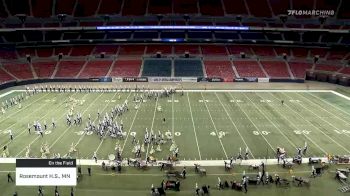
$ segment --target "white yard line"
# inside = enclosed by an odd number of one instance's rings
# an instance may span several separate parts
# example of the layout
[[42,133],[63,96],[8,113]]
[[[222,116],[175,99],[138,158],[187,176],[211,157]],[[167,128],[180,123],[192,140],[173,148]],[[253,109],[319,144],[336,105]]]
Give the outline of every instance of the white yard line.
[[[338,130],[340,129],[331,123],[327,121],[322,118],[316,113],[312,111],[312,110],[307,107],[306,107],[300,103],[297,103],[300,105],[305,109],[312,113],[313,114],[319,119],[320,119],[324,122],[332,127],[337,130]],[[316,104],[310,101],[304,97],[299,95],[301,97],[311,103],[321,108],[321,109],[334,116],[333,114],[322,108]],[[349,135],[345,134],[345,136],[350,137]],[[349,124],[348,122],[344,121],[345,123]],[[286,95],[284,95],[288,97],[290,96]],[[348,151],[349,152],[350,154],[350,151]],[[342,148],[344,148],[343,146]]]
[[[297,131],[299,128],[287,118],[282,113],[277,110],[273,110],[279,113],[281,117],[285,119],[285,120],[289,122],[289,124],[295,128]],[[327,152],[314,141],[308,136],[304,133],[303,134],[304,136],[316,146],[324,153],[327,154]],[[295,111],[290,108],[286,103],[285,106],[287,106],[289,109],[290,110],[295,113]],[[277,101],[279,101],[278,99],[274,97]]]
[[219,97],[215,91],[215,94],[218,99],[220,103],[224,109],[231,122],[231,123],[235,128],[236,132],[237,132],[244,143],[246,147],[246,149],[247,147],[249,151],[251,156],[252,156],[254,160],[255,158],[250,148],[247,144],[240,132],[237,126],[236,125],[233,121],[226,108]]
[[35,103],[39,101],[49,95],[50,94],[47,94],[43,96],[36,100],[37,101],[32,102],[28,105],[27,105],[24,107],[20,109],[14,113],[10,114],[11,115],[6,115],[6,118],[1,120],[0,123],[0,124],[14,115],[26,109]]
[[[349,125],[349,123],[348,122],[343,120],[344,119],[341,119],[335,115],[326,110],[318,105],[309,100],[303,96],[299,95],[301,97],[305,100],[320,108],[329,114],[335,117]],[[322,120],[323,121],[327,124],[334,128],[336,130],[342,130],[340,129],[331,123],[325,120],[310,109],[307,107],[303,107],[305,108],[310,112],[314,114],[317,118]],[[350,137],[350,135],[344,134],[342,134],[348,137]]]
[[[256,125],[250,118],[248,114],[243,110],[239,103],[237,103],[237,105],[240,109],[245,115],[248,119],[253,125],[255,128],[263,138],[270,147],[272,149],[272,153],[273,152],[277,149],[273,147],[262,133]],[[234,98],[231,93],[227,93],[230,95],[231,99],[235,99]]]
[[329,91],[332,93],[338,96],[346,99],[350,101],[350,97],[344,95],[338,92],[334,91]]
[[219,134],[213,119],[208,107],[204,98],[203,93],[201,93],[202,98],[203,102],[204,103],[207,110],[210,118],[214,127],[216,134],[217,137],[220,143],[226,158],[227,160],[228,158],[228,156],[221,140],[219,137]]
[[[38,140],[41,136],[39,135],[28,145],[31,145]],[[27,146],[26,146],[14,157],[18,157],[22,152],[26,150]],[[57,111],[57,110],[60,106],[64,104],[64,100],[62,103],[63,104],[61,104],[53,111]],[[57,119],[57,120],[62,118],[67,114],[63,113],[63,115]],[[66,101],[68,99],[67,97]],[[85,94],[84,97],[86,96]]]
[[[317,130],[320,132],[336,144],[340,147],[344,149],[346,152],[350,153],[350,151],[336,141],[327,134],[325,133],[320,129],[314,125],[308,120],[303,117],[302,115],[297,112],[296,113],[299,117],[305,121],[306,121]],[[299,105],[305,109],[306,109],[303,105],[299,103]]]
[[[25,129],[17,135],[14,135],[14,139],[13,140],[17,139],[17,138],[29,130],[27,128]],[[43,107],[47,106],[47,104],[42,104],[42,106],[41,106],[36,110],[31,112],[31,114],[32,114],[37,111],[41,109]],[[41,120],[46,116],[52,112],[52,110],[51,110],[48,112],[43,116],[38,119]],[[13,124],[7,128],[5,129],[8,129],[15,125],[17,122]],[[9,145],[11,142],[11,141],[7,143],[4,145]],[[64,102],[61,103],[63,104],[60,104],[57,108],[64,104]],[[27,115],[27,117],[32,117],[31,115]],[[21,120],[25,119],[27,118],[23,118]],[[68,99],[67,97],[66,101]]]
[[[348,125],[350,125],[350,122],[345,120],[334,114],[325,109],[317,104],[311,101],[304,96],[300,94],[297,94],[301,97],[309,102],[310,102],[314,105],[326,112],[332,116],[333,116],[338,119],[342,121]],[[324,102],[327,103],[328,103],[328,102],[321,100],[323,99],[317,98],[319,99]],[[337,109],[337,108],[329,104],[331,106]],[[317,96],[311,95],[315,97]]]
[[[94,152],[96,152],[96,154],[97,154],[105,139],[107,132],[106,130],[106,133],[102,139],[101,140],[97,148]],[[130,98],[131,93],[132,92],[130,92],[126,99],[124,100],[128,100],[129,96]],[[114,98],[117,93],[115,93],[115,94],[112,98],[113,100]],[[117,115],[116,119],[116,121],[118,117]],[[109,105],[108,103],[107,106]],[[83,135],[85,135],[84,133]]]
[[[155,106],[154,111],[152,122],[150,132],[154,131],[153,130],[153,127],[155,118],[156,112],[158,101],[159,98],[157,97]],[[150,143],[148,143],[147,148],[145,159],[147,159],[148,155],[149,147],[150,147]]]
[[350,113],[347,112],[343,110],[337,106],[336,106],[333,104],[332,104],[325,100],[317,96],[312,94],[313,93],[307,93],[310,95],[314,97],[327,104],[340,111],[344,113],[345,113],[350,116]]
[[188,93],[186,93],[189,105],[190,112],[191,116],[192,123],[195,136],[196,143],[197,147],[200,160],[202,160],[201,154],[200,152],[198,140],[196,130],[194,121],[193,117],[192,108],[190,103],[190,99],[189,98]]
[[0,95],[0,99],[1,98],[10,94],[14,92],[12,89],[11,91],[9,91]]
[[[133,120],[131,124],[126,137],[122,148],[120,154],[122,155],[124,149],[127,141],[128,140],[128,136],[129,136],[132,129],[138,113],[140,109],[140,107],[139,107],[136,112],[134,116]],[[141,106],[141,103],[140,104]]]
[[254,106],[262,115],[263,113],[263,115],[276,129],[277,130],[282,134],[285,139],[287,139],[290,144],[295,148],[297,148],[297,146],[282,132],[276,125],[265,113],[265,112],[262,111],[246,94],[243,94]]

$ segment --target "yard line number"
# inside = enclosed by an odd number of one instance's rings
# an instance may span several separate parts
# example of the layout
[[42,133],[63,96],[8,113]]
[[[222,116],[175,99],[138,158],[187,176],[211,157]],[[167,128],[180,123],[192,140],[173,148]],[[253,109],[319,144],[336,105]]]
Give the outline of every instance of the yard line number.
[[311,131],[305,130],[294,130],[294,133],[298,135],[304,134],[307,135],[311,133]]
[[257,136],[260,135],[268,135],[272,132],[264,131],[260,131],[262,132],[257,131],[253,131],[253,134]]
[[350,131],[348,130],[343,130],[345,129],[341,130],[334,130],[334,132],[336,132],[338,134],[350,134]]

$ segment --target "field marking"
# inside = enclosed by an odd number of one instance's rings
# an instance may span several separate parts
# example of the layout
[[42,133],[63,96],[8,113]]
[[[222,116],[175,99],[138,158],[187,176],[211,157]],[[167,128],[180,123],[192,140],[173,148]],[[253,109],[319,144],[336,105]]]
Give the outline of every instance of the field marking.
[[350,113],[347,112],[341,109],[337,106],[336,106],[333,104],[332,104],[325,100],[317,96],[312,94],[313,93],[307,93],[310,95],[320,100],[325,103],[326,103],[334,108],[335,108],[340,111],[344,113],[345,113],[350,116]]
[[[12,139],[14,140],[18,137],[19,137],[23,134],[28,131],[27,127],[26,129],[23,129],[25,130],[21,132],[17,135],[13,135],[16,136]],[[50,113],[51,113],[51,110],[43,116],[39,118],[40,120],[44,118],[44,117]],[[37,111],[43,107],[48,106],[45,104],[40,104],[43,105],[39,107],[38,110],[35,110],[35,112]],[[13,124],[7,128],[5,129],[7,129],[13,126],[19,122],[17,122]],[[9,145],[11,142],[12,141],[8,142],[4,145]],[[27,119],[25,118],[30,117],[32,116],[28,115],[23,119]],[[64,102],[58,106],[59,107],[64,104]],[[67,99],[69,98],[65,99],[65,100],[69,100]],[[2,144],[1,146],[3,146]]]
[[[221,140],[219,137],[218,131],[215,124],[211,114],[208,107],[206,102],[202,102],[204,103],[206,108],[208,112],[213,125],[216,133],[218,137],[218,139],[220,143],[226,157],[227,160],[228,158],[228,156]],[[202,98],[204,101],[204,97],[202,91],[201,94]]]
[[190,102],[190,101],[188,93],[186,93],[188,101],[190,112],[192,123],[195,136],[196,143],[199,155],[200,160],[202,159],[199,146],[197,135],[194,121],[193,117],[192,108]]
[[[350,153],[350,151],[348,150],[343,146],[337,142],[332,138],[325,133],[319,128],[314,125],[308,120],[303,117],[303,116],[296,112],[296,113],[299,117],[305,121],[306,121],[317,130],[320,132],[335,143],[340,147],[344,149],[346,152]],[[305,108],[302,104],[298,103],[299,105],[305,109]],[[288,96],[284,95],[287,97],[290,97]]]
[[[329,122],[325,120],[317,114],[307,107],[303,106],[303,108],[304,108],[313,114],[319,119],[320,119],[325,122],[325,123],[329,125],[337,130],[338,130],[340,129],[336,127],[336,126]],[[318,107],[322,108],[321,109],[334,116],[335,115],[331,113],[319,106],[311,101],[310,101],[304,97],[298,94],[296,95],[298,95],[309,102],[317,106]],[[339,120],[341,120],[346,123],[349,124],[348,122],[344,121],[341,119]],[[345,134],[348,137],[350,137],[349,135]],[[334,117],[337,117],[339,119],[338,117],[336,116]]]
[[244,143],[246,147],[250,152],[250,153],[253,158],[254,160],[255,158],[250,148],[247,144],[243,137],[238,129],[236,125],[233,121],[226,108],[223,104],[221,100],[215,91],[215,94],[218,99],[220,103],[224,109],[232,124],[235,128],[237,133],[238,133]]
[[[140,107],[139,107],[136,112],[132,122],[130,126],[129,130],[125,139],[124,142],[123,146],[120,153],[122,155],[124,149],[129,135],[130,135],[130,132],[132,129],[138,113],[140,109]],[[140,102],[140,106],[141,104],[143,102]]]
[[[28,144],[31,145],[42,136],[38,135],[31,143]],[[24,147],[16,156],[17,157],[24,151],[25,151],[28,145]],[[58,111],[57,110],[60,106],[64,104],[64,102],[63,100],[62,104],[57,107],[54,111]],[[59,119],[63,118],[65,115],[64,111],[62,116],[57,119]],[[66,100],[70,99],[68,98],[66,99],[65,100]],[[74,92],[73,96],[75,94]],[[86,96],[85,94],[84,96]]]
[[0,98],[4,97],[14,92],[16,92],[12,90],[10,91],[9,91],[0,95]]
[[[97,148],[94,152],[96,152],[96,155],[97,153],[99,150],[99,149],[103,143],[107,134],[108,131],[106,131],[105,135],[103,137],[100,142],[100,143]],[[130,92],[126,99],[124,100],[128,100],[129,96],[130,98],[131,93],[132,92]],[[115,95],[111,98],[114,99],[114,97],[115,97],[117,93],[115,93]],[[115,120],[117,120],[118,116],[117,116]],[[106,107],[110,104],[108,103]],[[136,113],[135,117],[137,115]]]
[[[316,146],[324,153],[326,154],[328,153],[313,140],[308,136],[304,133],[303,132],[304,137],[308,139],[310,141]],[[275,109],[273,110],[277,112],[278,112],[282,118],[283,118],[288,121],[290,125],[294,127],[296,130],[299,129],[298,127],[287,118],[279,111]],[[286,104],[285,107],[286,105],[289,109],[290,110],[295,113],[297,113],[293,110]],[[276,99],[278,102],[279,100],[271,94],[275,100]],[[259,94],[258,96],[260,97]],[[306,125],[301,125],[304,126]]]
[[346,99],[350,101],[350,97],[349,97],[338,92],[331,90],[333,91],[329,91],[332,93],[338,96]]
[[[155,118],[156,112],[157,107],[159,98],[157,96],[154,110],[153,117],[150,131],[151,133],[153,131],[153,127]],[[146,156],[145,154],[145,158],[146,160],[148,156],[149,146],[150,148],[150,143],[148,143],[147,147]]]
[[[282,134],[284,138],[288,140],[291,145],[295,148],[297,148],[297,146],[282,132],[276,125],[265,113],[266,112],[262,112],[262,111],[246,94],[243,94],[254,106],[262,115],[263,113],[263,115],[276,129],[277,130]],[[258,96],[258,97],[262,98],[259,96]]]
[[[311,94],[310,92],[309,95],[310,95],[327,104],[336,109],[349,115],[350,115],[350,114],[345,111],[342,110],[335,106],[320,98],[316,96]],[[316,104],[312,102],[312,103],[316,105],[323,110],[337,118],[342,121],[349,125],[350,125],[349,121],[347,121],[343,119],[342,119],[336,115],[332,113],[331,113],[327,110],[326,110],[317,104]],[[305,98],[306,99],[308,98],[306,97],[305,96],[300,94],[300,96]]]
[[[259,133],[262,133],[261,132],[257,126],[256,125],[242,108],[239,103],[238,105],[237,103],[237,105],[240,109],[245,115],[247,118],[253,125]],[[263,134],[260,134],[263,138],[270,147],[272,149],[273,153],[276,149],[273,148],[272,145],[271,145]],[[231,93],[227,93],[231,96],[231,99],[235,99],[234,98]]]
[[[338,117],[332,113],[331,113],[323,108],[316,104],[311,101],[308,100],[308,99],[301,95],[297,94],[298,95],[309,102],[325,111],[329,114],[344,122],[349,125],[349,123]],[[305,107],[306,109],[312,113],[318,118],[325,122],[337,130],[342,130],[338,128],[334,125],[328,121],[325,120],[321,117],[315,113],[310,109],[307,107]],[[344,134],[345,136],[350,137],[350,135]]]
[[1,120],[0,123],[0,124],[4,121],[8,119],[19,112],[24,111],[22,110],[26,109],[35,103],[39,101],[45,97],[49,95],[50,94],[47,94],[43,96],[33,102],[32,102],[28,105],[27,105],[24,107],[20,109],[14,113],[11,114],[7,116],[6,114],[6,118]]

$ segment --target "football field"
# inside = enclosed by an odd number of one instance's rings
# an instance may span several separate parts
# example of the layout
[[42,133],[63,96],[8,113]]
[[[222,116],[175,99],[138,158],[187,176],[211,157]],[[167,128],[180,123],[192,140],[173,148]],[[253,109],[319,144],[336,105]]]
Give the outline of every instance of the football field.
[[[41,157],[40,147],[44,144],[48,144],[50,151],[49,157],[58,152],[61,156],[67,155],[72,143],[78,150],[70,156],[85,159],[92,159],[93,152],[97,153],[98,159],[108,159],[108,154],[114,154],[116,144],[120,145],[123,158],[134,157],[132,139],[134,135],[142,144],[144,137],[145,129],[152,130],[156,134],[161,133],[167,135],[171,134],[179,149],[179,160],[222,160],[237,156],[241,147],[243,155],[248,148],[250,159],[267,158],[274,158],[277,147],[285,148],[288,157],[293,157],[296,153],[297,146],[303,148],[306,141],[308,147],[307,156],[344,155],[350,155],[350,109],[349,98],[337,92],[325,90],[208,90],[185,90],[183,96],[180,92],[170,96],[144,101],[137,110],[133,101],[135,92],[53,93],[38,93],[22,102],[21,107],[15,106],[8,109],[5,114],[0,114],[0,146],[8,146],[10,157],[25,157],[28,145],[30,145],[29,157]],[[114,120],[119,123],[123,120],[125,135],[124,139],[114,139],[108,136],[102,139],[94,133],[83,132],[89,113],[93,122],[98,123],[97,110],[103,114],[110,113],[112,108],[128,99],[129,111]],[[78,112],[83,114],[83,124],[79,126],[66,126],[66,117],[70,104],[74,104],[74,115]],[[48,127],[43,137],[33,132],[29,135],[27,125],[32,125],[34,121],[47,122]],[[152,156],[159,160],[165,159],[171,154],[170,149],[171,141],[161,145],[162,152],[155,152]],[[22,92],[15,91],[1,97],[1,102]],[[150,156],[152,146],[146,145],[142,157]],[[52,117],[57,123],[57,128],[53,129],[51,125]],[[9,130],[13,130],[14,140],[10,141]],[[75,102],[70,102],[66,105],[69,99]],[[161,111],[157,110],[160,105]]]

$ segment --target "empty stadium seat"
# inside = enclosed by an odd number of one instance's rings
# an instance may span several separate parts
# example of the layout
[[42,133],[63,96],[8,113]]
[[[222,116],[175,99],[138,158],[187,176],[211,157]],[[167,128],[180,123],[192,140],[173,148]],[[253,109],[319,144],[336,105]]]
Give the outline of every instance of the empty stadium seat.
[[253,50],[256,55],[261,56],[272,56],[270,57],[276,56],[274,51],[272,47],[264,47],[260,46],[259,46],[252,47]]
[[317,64],[315,67],[315,71],[316,70],[322,71],[335,72],[341,69],[343,67],[335,65],[318,64]]
[[201,47],[203,56],[204,55],[221,55],[226,56],[227,54],[226,48],[225,46],[221,46],[215,45],[216,46],[211,45],[205,46],[206,45],[202,46]]
[[171,75],[171,60],[169,59],[154,59],[150,58],[148,59],[144,59],[142,76],[153,76],[170,77]]
[[153,55],[157,53],[157,52],[161,52],[163,54],[171,54],[172,52],[172,46],[170,45],[150,45],[146,47],[148,48],[147,49],[146,54]]
[[203,76],[202,62],[198,59],[175,59],[174,64],[175,72],[175,76],[180,77],[192,77]]
[[233,63],[240,77],[267,77],[262,70],[259,65],[257,61],[233,61]]
[[113,45],[97,45],[93,51],[94,54],[99,54],[103,52],[109,55],[114,55],[118,52],[118,48],[120,47]]
[[14,78],[3,70],[3,69],[0,68],[0,83],[3,83],[14,80],[16,79]]
[[36,49],[37,53],[37,56],[40,57],[51,57],[53,54],[53,49],[51,48],[38,48]]
[[104,61],[89,61],[84,68],[79,76],[79,78],[87,78],[98,77],[102,77],[106,76],[110,67],[112,63],[112,61],[108,60]]
[[46,18],[50,17],[52,14],[53,0],[31,0],[32,10],[33,10],[33,14],[35,17]]
[[191,56],[192,55],[196,55],[201,53],[200,51],[200,47],[196,45],[176,45],[175,44],[174,49],[175,54],[179,55],[183,55],[185,52],[189,52]]
[[70,55],[73,56],[85,56],[90,55],[94,47],[95,46],[77,46],[73,47]]
[[110,74],[110,76],[131,76],[136,77],[139,75],[142,62],[141,60],[117,60],[115,63],[113,68]]
[[295,78],[299,78],[304,79],[306,74],[306,70],[308,70],[312,68],[312,64],[311,63],[297,62],[289,62],[289,65],[291,69],[291,71],[293,74]]
[[136,55],[140,56],[144,54],[145,46],[141,45],[121,45],[119,51],[119,55]]
[[12,63],[8,63],[3,65],[4,69],[6,69],[9,73],[13,74],[16,78],[21,79],[33,79],[33,74],[31,69],[30,68],[29,64],[23,64],[25,63],[19,64]]
[[271,78],[290,78],[290,74],[289,74],[287,66],[285,62],[281,61],[260,61],[263,67],[267,73],[270,77]]
[[58,70],[55,76],[57,78],[71,78],[76,76],[79,72],[83,66],[85,62],[86,61],[61,61],[58,66]]
[[35,71],[35,72],[39,78],[50,78],[53,73],[56,66],[56,62],[33,62],[32,64]]
[[230,61],[209,60],[205,60],[204,63],[206,71],[206,73],[209,78],[214,77],[218,77],[223,79],[228,82],[233,80],[234,77],[235,79],[235,75],[232,68]]

